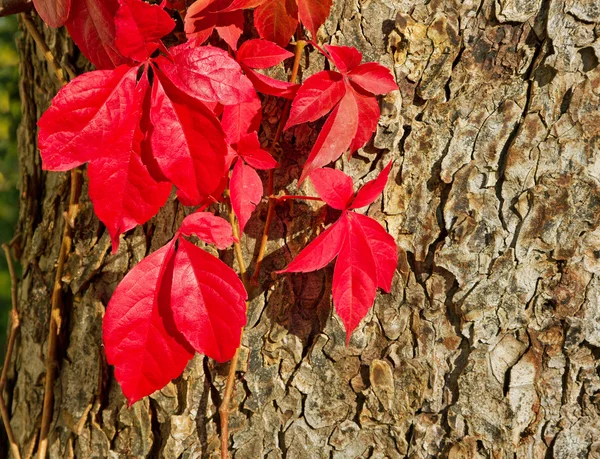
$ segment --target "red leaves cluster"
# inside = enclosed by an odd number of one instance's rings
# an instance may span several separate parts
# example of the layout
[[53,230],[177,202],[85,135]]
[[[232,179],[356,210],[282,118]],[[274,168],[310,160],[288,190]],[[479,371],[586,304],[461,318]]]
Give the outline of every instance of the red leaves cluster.
[[[354,193],[352,180],[340,171],[322,168],[349,150],[351,154],[368,142],[377,126],[380,111],[376,96],[397,89],[389,70],[375,63],[361,64],[362,55],[351,47],[327,46],[321,51],[340,71],[322,71],[308,78],[302,86],[269,78],[260,71],[280,64],[294,55],[285,49],[300,21],[313,37],[330,12],[331,0],[197,0],[186,12],[184,26],[189,42],[167,49],[161,39],[172,32],[176,24],[164,7],[185,9],[185,2],[171,1],[154,6],[141,0],[35,0],[36,9],[48,24],[55,27],[65,24],[80,49],[98,69],[78,77],[60,91],[39,121],[39,146],[45,170],[63,171],[88,163],[89,194],[98,218],[106,225],[116,252],[121,234],[151,219],[168,199],[174,185],[181,204],[205,207],[222,199],[226,189],[241,232],[265,194],[259,172],[276,168],[279,164],[261,145],[259,134],[262,112],[258,93],[289,99],[292,108],[285,129],[329,115],[306,162],[300,181],[309,176],[323,201],[342,212],[340,219],[305,248],[284,272],[306,272],[322,268],[337,257],[333,283],[333,303],[346,328],[348,338],[372,305],[378,287],[389,292],[397,260],[395,242],[378,222],[354,211],[370,204],[383,192],[391,164],[380,176]],[[135,266],[118,286],[106,310],[103,335],[107,356],[130,404],[164,386],[181,373],[195,351],[221,361],[230,360],[239,344],[245,317],[246,290],[232,268],[185,239],[193,236],[222,250],[234,243],[230,224],[207,212],[196,212],[185,219],[173,240]],[[237,47],[244,30],[244,9],[254,9],[254,23],[262,39],[248,40]],[[215,30],[229,46],[229,52],[213,46],[201,46]]]
[[365,184],[355,195],[351,178],[339,170],[331,169],[318,169],[312,172],[310,177],[318,194],[329,206],[342,211],[341,217],[307,246],[282,272],[310,272],[323,268],[337,257],[334,273],[332,288],[334,305],[337,313],[343,321],[349,341],[353,331],[367,313],[373,304],[378,287],[389,293],[397,263],[397,251],[395,241],[376,220],[352,211],[371,204],[383,191],[388,179],[391,162],[377,178]]
[[[254,12],[254,19],[255,25],[261,37],[285,47],[296,30],[299,20],[315,39],[317,30],[325,21],[329,15],[332,4],[332,0],[262,0]],[[250,0],[248,1],[255,4],[260,2]]]
[[156,214],[168,198],[172,184],[177,187],[179,200],[186,205],[199,205],[208,199],[217,200],[223,177],[226,173],[227,146],[224,132],[217,117],[207,104],[237,105],[256,101],[256,95],[251,83],[242,73],[240,66],[222,50],[211,47],[192,48],[185,44],[170,49],[165,57],[151,58],[152,53],[162,45],[157,35],[173,28],[172,20],[162,8],[136,0],[122,0],[116,16],[116,29],[127,31],[125,35],[118,34],[116,39],[121,55],[137,62],[132,65],[124,64],[113,70],[101,70],[82,75],[61,90],[39,122],[39,144],[44,168],[48,170],[67,170],[89,161],[90,195],[97,215],[106,225],[111,235],[115,251],[118,247],[120,234],[146,221]]
[[302,86],[295,97],[286,127],[288,129],[296,125],[317,120],[331,111],[305,164],[300,183],[313,171],[335,161],[347,150],[352,154],[367,143],[375,131],[380,115],[380,110],[375,96],[388,93],[398,88],[388,69],[376,63],[361,64],[362,54],[354,48],[339,46],[325,46],[325,54],[341,72],[323,71],[308,78]]
[[245,305],[247,294],[236,273],[222,261],[186,240],[183,236],[195,235],[203,241],[225,248],[233,243],[231,227],[226,221],[209,213],[199,212],[186,218],[174,239],[165,246],[147,257],[132,269],[118,286],[107,307],[103,327],[103,338],[108,362],[115,366],[115,376],[130,404],[152,393],[180,375],[195,351],[222,362],[231,359],[240,343],[241,331],[246,322]]
[[237,44],[243,32],[244,19],[243,10],[255,8],[254,13],[254,24],[261,37],[282,46],[286,46],[297,28],[300,21],[315,40],[317,30],[325,21],[329,15],[333,0],[198,0],[189,8],[185,22],[185,30],[187,34],[201,44],[207,40],[215,29],[224,41],[233,49],[237,49]]

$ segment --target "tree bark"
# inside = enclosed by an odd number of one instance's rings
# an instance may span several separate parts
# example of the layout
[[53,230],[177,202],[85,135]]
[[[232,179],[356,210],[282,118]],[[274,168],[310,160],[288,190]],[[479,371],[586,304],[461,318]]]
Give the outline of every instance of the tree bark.
[[[278,204],[259,289],[253,292],[230,425],[233,458],[467,457],[572,458],[600,457],[600,67],[600,9],[596,0],[335,0],[331,16],[320,32],[321,41],[358,47],[369,61],[378,61],[393,70],[401,90],[382,99],[382,117],[374,142],[341,167],[359,182],[371,179],[392,158],[393,174],[385,194],[367,212],[385,224],[399,244],[400,257],[392,294],[380,296],[346,348],[343,328],[330,307],[331,268],[313,274],[271,277],[270,272],[284,267],[329,218],[315,203]],[[49,452],[51,457],[218,457],[218,408],[228,368],[196,355],[181,378],[129,409],[102,352],[101,329],[103,312],[118,282],[131,267],[169,240],[185,212],[174,199],[149,223],[128,233],[117,254],[111,254],[108,234],[95,217],[85,187],[68,264],[63,298],[65,310]],[[23,119],[19,135],[22,180],[19,230],[23,273],[19,294],[21,322],[18,350],[10,364],[9,396],[13,428],[23,450],[36,439],[43,401],[44,359],[52,284],[68,196],[68,174],[42,172],[36,145],[36,122],[59,87],[29,36],[20,40]],[[306,149],[315,140],[317,129],[300,127],[284,135],[282,147],[285,176],[277,172],[277,186],[294,192]],[[61,63],[82,71],[86,63],[63,32],[42,28],[47,42]],[[247,261],[252,258],[267,210],[263,207],[249,225],[243,241]],[[282,104],[269,98],[263,139],[272,138]],[[304,77],[323,68],[324,59],[313,52],[304,60]]]

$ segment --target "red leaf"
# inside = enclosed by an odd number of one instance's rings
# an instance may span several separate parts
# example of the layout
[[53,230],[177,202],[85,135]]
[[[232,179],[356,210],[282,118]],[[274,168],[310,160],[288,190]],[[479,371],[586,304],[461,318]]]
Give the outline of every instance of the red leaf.
[[114,251],[118,248],[120,234],[150,219],[167,200],[171,186],[165,183],[159,184],[149,174],[141,159],[141,144],[143,135],[140,129],[141,107],[148,85],[145,74],[140,83],[136,84],[137,69],[123,66],[111,71],[101,71],[91,72],[75,79],[58,94],[50,107],[40,120],[39,145],[44,167],[48,170],[66,170],[90,161],[88,169],[90,196],[99,219],[106,225],[111,235]]
[[348,206],[354,197],[353,184],[352,179],[346,174],[339,170],[328,168],[314,170],[309,176],[318,194],[329,206],[339,210],[345,210]]
[[61,27],[67,21],[71,7],[71,0],[34,0],[34,5],[36,10],[42,19],[48,26],[56,28]]
[[283,97],[289,99],[293,99],[301,85],[299,85],[274,79],[249,68],[242,64],[245,74],[252,83],[257,91],[261,93],[278,97]]
[[111,69],[128,62],[127,58],[121,55],[115,43],[115,16],[119,6],[118,0],[77,0],[72,3],[69,18],[65,24],[73,40],[89,60],[99,69]]
[[[216,29],[221,38],[234,50],[237,50],[237,44],[244,30],[245,19],[242,11],[235,11],[230,13],[223,13],[220,15],[221,21],[217,21]],[[225,24],[221,25],[223,21]]]
[[42,162],[44,170],[65,171],[78,166],[97,156],[109,154],[106,146],[119,141],[119,120],[113,120],[113,114],[121,110],[123,101],[131,101],[135,89],[137,69],[122,66],[112,71],[101,71],[89,72],[75,78],[54,97],[51,107],[44,113],[38,122],[39,130],[38,144],[42,158]]
[[344,243],[348,233],[348,223],[347,218],[343,217],[314,239],[308,246],[304,248],[288,266],[285,270],[279,271],[279,273],[292,272],[311,272],[321,269],[329,264],[339,253]]
[[[120,235],[138,225],[144,223],[154,216],[166,202],[170,194],[171,183],[159,183],[151,177],[146,167],[142,162],[138,146],[129,152],[121,152],[109,161],[105,159],[94,160],[88,165],[89,191],[90,198],[94,205],[94,210],[99,219],[105,224],[111,236],[114,254],[118,249]],[[136,136],[142,136],[140,131]]]
[[298,7],[295,0],[265,0],[255,9],[254,16],[254,24],[261,37],[282,46],[287,46],[298,25]]
[[316,40],[317,32],[319,28],[326,20],[330,12],[332,4],[332,0],[298,0],[298,9],[299,17],[302,23],[311,34],[313,39]]
[[344,96],[346,89],[342,75],[336,72],[328,71],[322,71],[308,78],[300,88],[293,102],[289,118],[284,129],[288,129],[296,125],[317,120],[331,111],[334,107]]
[[311,174],[313,170],[320,168],[339,158],[350,146],[357,131],[358,125],[358,110],[356,100],[352,92],[348,91],[333,111],[326,121],[306,162],[299,182],[302,183],[307,176]]
[[120,6],[115,17],[116,29],[116,44],[121,54],[141,63],[146,60],[159,48],[160,39],[171,32],[175,25],[173,19],[159,5],[151,5],[141,0],[119,0]]
[[236,56],[238,62],[254,69],[266,69],[278,65],[283,61],[294,56],[292,53],[279,46],[274,43],[265,40],[257,39],[244,42],[240,47]]
[[248,102],[255,101],[256,95],[251,83],[242,73],[239,64],[235,61],[223,50],[210,46],[206,46],[191,48],[185,44],[168,49],[172,58],[160,57],[155,60],[164,73],[176,87],[190,96],[205,102],[218,102],[224,105],[233,105]]
[[234,0],[226,9],[226,11],[232,11],[242,9],[250,9],[255,8],[266,1],[264,0]]
[[172,87],[161,72],[156,72],[152,93],[152,103],[150,116],[154,129],[150,138],[154,157],[162,174],[170,180],[178,189],[178,196],[184,205],[198,205],[209,195],[213,194],[218,187],[225,172],[225,160],[227,150],[222,129],[214,114],[200,102],[191,98]]
[[362,58],[362,53],[353,47],[325,45],[324,48],[329,54],[333,62],[342,74],[345,74],[360,65]]
[[253,132],[241,138],[237,145],[237,152],[244,160],[249,165],[256,169],[263,170],[267,170],[272,169],[278,166],[278,164],[269,152],[261,148],[257,133]]
[[386,232],[382,225],[372,218],[356,213],[352,213],[353,219],[351,224],[361,227],[366,237],[375,261],[377,280],[377,286],[390,293],[393,279],[397,265],[398,256],[397,251],[397,247],[394,238]]
[[195,350],[221,362],[231,359],[240,343],[242,329],[246,322],[246,306],[247,294],[242,283],[235,272],[220,260],[180,237],[175,260],[171,297],[173,316],[176,326]]
[[[140,127],[142,101],[148,86],[148,81],[145,74],[131,96],[129,105],[111,113],[114,132],[112,133],[114,137],[110,143],[103,144],[99,138],[95,140],[107,148],[108,156],[93,158],[88,165],[89,188],[88,192],[97,216],[106,226],[111,236],[113,253],[117,251],[121,234],[148,220],[155,215],[168,199],[171,188],[170,183],[159,183],[152,178],[141,158],[141,144],[143,137]],[[135,68],[129,72],[135,78]]]
[[260,100],[257,96],[253,102],[239,104],[224,107],[221,123],[225,132],[225,136],[226,142],[230,145],[235,144],[244,136],[259,129],[262,115],[262,108]]
[[[225,160],[226,166],[226,170],[229,170],[234,162],[239,158],[239,156],[236,150],[230,145],[228,145],[228,150],[227,155]],[[226,180],[227,178],[226,182],[228,182],[229,177],[227,175]],[[225,188],[226,189],[227,188],[227,184],[226,183]]]
[[334,271],[332,286],[333,301],[337,313],[343,321],[346,330],[348,343],[352,333],[373,305],[376,294],[377,286],[376,264],[367,238],[361,226],[355,223],[355,214],[346,214],[350,230],[339,254]]
[[174,10],[181,10],[185,9],[186,5],[186,0],[164,0],[166,8]]
[[169,332],[162,317],[164,310],[169,308],[170,299],[169,280],[173,272],[173,253],[174,243],[170,243],[144,259],[129,272],[117,287],[107,307],[103,322],[103,340],[108,363],[115,366],[115,376],[128,400],[130,405],[161,388],[180,375],[193,355],[183,337]]
[[394,239],[375,220],[359,214],[351,213],[344,213],[339,220],[313,241],[290,263],[286,269],[278,272],[310,272],[323,268],[337,256],[333,280],[333,298],[335,307],[345,326],[348,342],[352,332],[364,317],[373,304],[378,285],[389,293],[397,263],[397,251]]
[[358,112],[358,129],[350,147],[351,154],[366,145],[376,131],[380,115],[380,111],[379,104],[375,97],[365,94],[361,91],[357,91],[351,85],[347,85],[347,90],[353,92],[357,104]]
[[216,28],[220,35],[233,49],[237,49],[237,43],[243,31],[244,21],[243,11],[237,11],[227,12],[223,10],[229,6],[230,0],[198,0],[191,5],[186,14],[184,27],[189,39],[195,40],[196,45],[201,45],[209,38],[215,28]]
[[253,168],[248,166],[242,161],[238,160],[235,165],[231,176],[230,185],[230,195],[232,207],[239,222],[240,230],[240,234],[243,233],[245,226],[256,207],[260,203],[263,193],[263,187],[261,179]]
[[196,45],[201,45],[211,36],[217,21],[216,15],[210,13],[218,11],[214,8],[215,0],[196,0],[187,10],[184,21],[184,30],[189,40],[194,40]]
[[210,244],[214,244],[217,248],[222,250],[232,245],[234,240],[230,223],[223,219],[208,212],[196,212],[186,217],[183,221],[179,231],[182,235],[189,236],[194,234],[203,241]]
[[254,22],[260,36],[281,46],[286,46],[296,29],[299,18],[315,39],[318,28],[324,23],[328,16],[332,5],[332,0],[258,0],[251,1],[235,0],[229,9],[242,7],[244,8],[257,7],[254,14]]
[[391,160],[386,167],[382,171],[377,178],[366,183],[357,193],[356,197],[349,208],[354,209],[367,206],[374,202],[383,191],[387,183],[392,164]]
[[396,82],[389,69],[377,63],[370,62],[361,65],[351,71],[348,75],[351,81],[366,91],[376,95],[383,95],[398,89]]

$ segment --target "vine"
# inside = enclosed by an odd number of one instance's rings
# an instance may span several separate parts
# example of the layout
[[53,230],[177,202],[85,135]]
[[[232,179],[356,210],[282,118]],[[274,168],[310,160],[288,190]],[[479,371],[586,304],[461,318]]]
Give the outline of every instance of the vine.
[[[348,151],[350,156],[368,143],[377,127],[380,111],[377,96],[398,89],[390,71],[376,63],[362,63],[362,54],[352,47],[317,45],[317,32],[329,14],[332,0],[218,0],[189,2],[173,0],[156,5],[139,0],[33,0],[38,13],[50,27],[66,26],[75,42],[98,70],[79,75],[61,89],[39,121],[38,143],[45,171],[73,171],[71,203],[61,249],[62,264],[70,250],[70,235],[77,210],[80,168],[87,163],[88,190],[96,214],[110,233],[114,253],[119,249],[120,235],[151,219],[167,201],[174,186],[181,204],[198,208],[185,219],[172,240],[137,264],[118,285],[105,311],[103,337],[107,359],[130,405],[155,392],[180,375],[196,352],[231,365],[220,410],[223,459],[228,456],[228,417],[247,308],[248,290],[258,282],[276,202],[297,199],[321,201],[340,212],[339,219],[311,241],[280,274],[320,270],[335,260],[332,293],[335,309],[345,325],[347,340],[373,305],[378,287],[389,293],[397,262],[396,242],[377,221],[356,211],[373,203],[386,187],[391,163],[374,179],[355,192],[352,178],[329,166]],[[283,132],[327,116],[297,183],[310,179],[318,196],[274,195],[274,175],[281,166],[273,156]],[[250,280],[240,242],[250,216],[265,197],[268,203],[266,221]],[[262,106],[259,94],[286,99],[275,135],[267,152],[260,143]],[[57,358],[49,341],[44,408],[39,453],[44,458],[52,409],[52,388]],[[338,69],[317,72],[298,85],[301,56],[306,46],[313,46]],[[240,273],[189,241],[192,236],[221,250],[233,246]],[[50,337],[55,336],[60,325],[61,264],[59,260],[53,296]],[[289,81],[278,81],[261,72],[293,58]],[[253,10],[257,38],[244,40],[245,10]],[[213,203],[225,201],[230,212],[228,221],[207,211]],[[58,78],[63,78],[61,70],[47,53]],[[266,191],[258,171],[268,171]],[[305,40],[303,27],[313,40]]]

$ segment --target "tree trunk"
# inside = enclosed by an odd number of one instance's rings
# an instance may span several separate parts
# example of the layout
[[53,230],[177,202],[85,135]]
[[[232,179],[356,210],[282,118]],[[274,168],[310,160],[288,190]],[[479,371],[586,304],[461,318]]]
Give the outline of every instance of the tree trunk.
[[[600,458],[600,113],[600,9],[596,0],[336,0],[320,41],[357,46],[369,61],[379,61],[394,71],[401,90],[382,100],[383,116],[373,143],[342,168],[358,180],[370,180],[391,158],[395,161],[392,178],[383,197],[367,213],[385,223],[399,243],[400,257],[392,295],[378,295],[374,309],[360,325],[346,348],[342,325],[330,308],[331,269],[304,275],[270,277],[270,271],[284,267],[327,218],[315,204],[278,205],[260,288],[253,293],[231,420],[231,452],[235,458],[479,457]],[[118,282],[131,267],[170,239],[185,210],[172,199],[152,222],[129,232],[116,255],[111,255],[109,235],[95,217],[84,185],[72,252],[68,258],[63,299],[65,310],[49,452],[51,457],[217,457],[219,450],[218,409],[228,367],[196,355],[181,378],[129,409],[102,351],[101,330],[103,311]],[[68,195],[68,174],[42,172],[36,145],[36,122],[59,87],[30,37],[20,40],[23,119],[19,134],[22,182],[19,228],[23,274],[19,294],[21,325],[17,351],[10,365],[9,399],[12,409],[12,426],[24,452],[34,441],[40,426],[50,299]],[[81,70],[87,65],[63,32],[43,28],[46,39],[61,64]],[[298,128],[283,137],[282,152],[305,150],[316,138],[315,130]],[[293,192],[304,156],[294,153],[283,157],[290,174],[277,174],[278,185]],[[266,215],[264,207],[250,223],[243,242],[250,261]],[[263,137],[270,140],[282,105],[270,98]],[[304,62],[304,77],[323,68],[323,58],[313,53]]]

